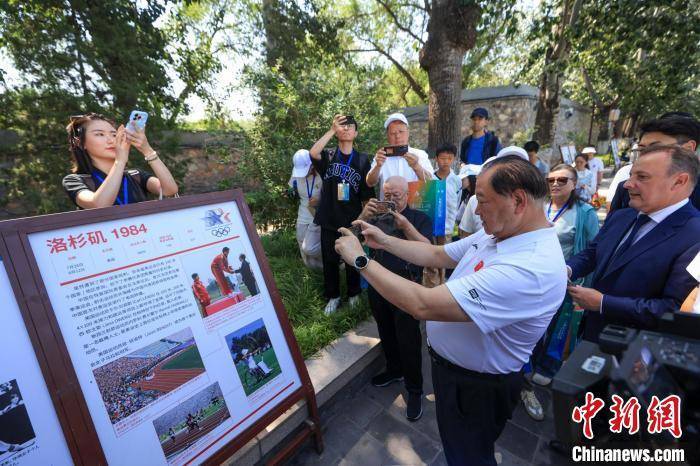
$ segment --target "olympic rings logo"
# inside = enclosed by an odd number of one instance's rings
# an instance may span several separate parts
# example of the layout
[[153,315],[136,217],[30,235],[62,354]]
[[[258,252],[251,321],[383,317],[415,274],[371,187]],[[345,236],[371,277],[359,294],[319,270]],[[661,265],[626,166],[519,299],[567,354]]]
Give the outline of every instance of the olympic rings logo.
[[220,237],[228,236],[230,233],[230,227],[226,226],[224,227],[218,227],[220,228],[210,230],[210,231],[213,236]]

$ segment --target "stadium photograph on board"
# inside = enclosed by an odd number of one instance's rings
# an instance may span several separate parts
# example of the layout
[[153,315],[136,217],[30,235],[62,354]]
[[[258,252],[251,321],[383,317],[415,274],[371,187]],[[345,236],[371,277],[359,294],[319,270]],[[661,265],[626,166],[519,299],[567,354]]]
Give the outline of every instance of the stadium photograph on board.
[[251,323],[225,336],[227,345],[246,395],[248,396],[272,380],[281,373],[281,369],[262,318]]
[[195,343],[190,327],[163,338],[95,369],[93,373],[112,424],[118,423],[171,391],[203,373],[205,369],[198,349]]
[[169,463],[173,462],[177,455],[188,448],[225,421],[231,417],[218,383],[215,383],[207,387],[154,420],[153,425],[158,436],[161,447],[166,458]]

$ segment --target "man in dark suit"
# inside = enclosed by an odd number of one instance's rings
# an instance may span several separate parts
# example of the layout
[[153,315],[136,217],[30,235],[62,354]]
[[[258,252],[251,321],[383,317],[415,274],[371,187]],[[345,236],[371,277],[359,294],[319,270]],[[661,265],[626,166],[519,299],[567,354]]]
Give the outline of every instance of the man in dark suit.
[[700,169],[700,161],[695,153],[677,145],[658,145],[644,149],[633,166],[630,179],[624,184],[630,194],[630,208],[618,210],[611,216],[589,247],[567,261],[571,280],[593,273],[592,288],[571,285],[568,290],[574,300],[586,310],[584,339],[597,342],[600,332],[607,323],[642,328],[653,328],[663,313],[679,309],[682,302],[697,283],[685,268],[700,250],[700,213],[688,200],[697,182]]
[[[639,150],[659,144],[674,145],[679,145],[691,151],[696,151],[700,137],[700,122],[690,114],[683,112],[669,112],[656,119],[648,121],[640,126],[641,136],[638,146]],[[617,185],[609,206],[609,212],[629,207],[630,195],[622,182]],[[700,209],[700,184],[696,184],[695,189],[690,197],[690,201],[696,208]]]

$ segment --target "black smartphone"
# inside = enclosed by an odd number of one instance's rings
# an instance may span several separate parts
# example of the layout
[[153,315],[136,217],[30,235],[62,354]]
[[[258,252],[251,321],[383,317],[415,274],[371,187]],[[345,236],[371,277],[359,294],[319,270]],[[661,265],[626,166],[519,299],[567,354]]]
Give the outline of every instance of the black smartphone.
[[383,148],[385,152],[387,157],[396,156],[402,156],[408,152],[408,145],[400,145],[398,146],[387,146]]
[[382,214],[387,213],[391,211],[395,211],[396,209],[396,204],[392,201],[377,201],[376,204],[376,210],[377,214]]

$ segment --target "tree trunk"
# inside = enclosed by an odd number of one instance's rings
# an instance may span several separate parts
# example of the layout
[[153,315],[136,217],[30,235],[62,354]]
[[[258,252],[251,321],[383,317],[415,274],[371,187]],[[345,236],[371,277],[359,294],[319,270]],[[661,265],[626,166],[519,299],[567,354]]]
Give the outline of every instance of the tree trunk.
[[576,25],[583,0],[563,0],[559,21],[553,32],[554,42],[548,49],[545,58],[544,70],[540,79],[537,113],[535,119],[535,132],[533,136],[541,145],[552,145],[554,141],[556,126],[560,108],[560,95],[566,62],[571,44],[567,38],[567,31]]
[[428,72],[430,89],[429,94],[429,140],[428,153],[433,154],[438,145],[446,143],[459,144],[460,137],[461,117],[462,63],[467,51],[474,46],[476,39],[476,28],[481,12],[476,2],[464,2],[453,0],[435,0],[432,5],[428,25],[428,37],[419,54],[420,66]]

